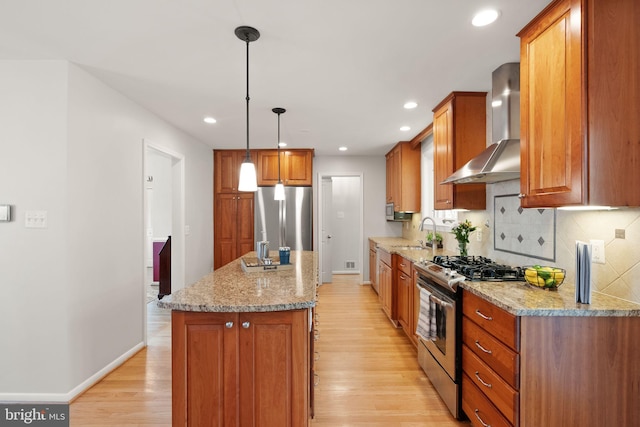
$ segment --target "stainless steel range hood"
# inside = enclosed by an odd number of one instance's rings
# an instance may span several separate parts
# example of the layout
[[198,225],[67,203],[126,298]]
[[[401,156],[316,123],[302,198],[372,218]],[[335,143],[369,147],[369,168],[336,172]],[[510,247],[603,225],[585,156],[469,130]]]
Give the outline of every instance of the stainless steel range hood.
[[469,183],[490,183],[518,179],[520,175],[520,143],[519,139],[520,129],[520,92],[519,63],[507,63],[496,69],[492,74],[492,139],[497,142],[493,143],[477,156],[471,160],[444,181],[442,183],[464,184]]

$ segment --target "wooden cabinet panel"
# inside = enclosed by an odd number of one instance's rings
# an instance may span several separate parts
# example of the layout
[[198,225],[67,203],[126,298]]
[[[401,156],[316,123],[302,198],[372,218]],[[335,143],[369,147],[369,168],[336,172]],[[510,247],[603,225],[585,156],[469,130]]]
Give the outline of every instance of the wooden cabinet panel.
[[484,394],[479,390],[465,372],[462,376],[462,387],[464,395],[462,403],[462,408],[469,418],[473,427],[512,427],[508,421]]
[[526,195],[522,202],[522,207],[545,206],[557,206],[583,203],[583,162],[584,154],[582,124],[582,94],[580,81],[581,69],[581,29],[579,0],[562,0],[543,17],[520,33],[521,41],[521,192]]
[[309,380],[308,361],[308,313],[305,309],[288,312],[258,313],[241,313],[239,321],[240,381],[240,400],[242,407],[248,405],[253,407],[253,411],[240,410],[240,425],[271,426],[300,426],[308,424],[308,389]]
[[[291,186],[312,186],[312,172],[313,150],[309,149],[300,149],[298,150],[280,150],[280,178],[284,185]],[[277,149],[272,150],[259,150],[256,155],[257,159],[257,173],[259,186],[272,186],[278,183],[278,160]]]
[[[246,152],[242,150],[214,150],[214,257],[214,269],[220,267],[254,249],[254,202],[255,192],[237,192],[240,165],[244,159]],[[254,151],[251,158],[255,161],[256,156]]]
[[377,293],[376,274],[377,268],[376,261],[377,263],[377,258],[376,251],[374,250],[369,250],[369,279],[373,290],[374,289]]
[[412,301],[412,296],[411,292],[412,288],[412,278],[411,273],[407,274],[401,266],[402,265],[408,266],[409,271],[411,271],[411,263],[402,257],[397,257],[396,264],[396,277],[397,299],[397,320],[407,335],[409,337],[411,333],[410,329]]
[[172,312],[172,413],[173,425],[198,426],[208,425],[219,426],[239,425],[288,426],[307,426],[309,417],[309,317],[307,309],[283,312],[247,313],[218,313]]
[[483,328],[485,330],[516,351],[519,349],[519,318],[481,298],[471,293],[467,292],[465,295],[465,302],[463,306],[463,314]]
[[221,193],[215,195],[214,218],[214,268],[220,267],[248,252],[254,250],[254,193]]
[[517,425],[519,404],[519,393],[490,368],[477,357],[467,345],[463,345],[462,352],[462,356],[463,370],[468,374],[469,378],[491,401],[512,424]]
[[640,52],[640,6],[636,0],[598,1],[594,0],[555,0],[518,34],[521,39],[521,188],[523,207],[553,207],[569,205],[640,206],[640,174],[629,172],[636,170],[640,156],[640,122],[637,118],[640,85],[629,83],[640,81],[640,69],[636,52]]
[[387,203],[394,202],[394,210],[397,212],[419,212],[421,208],[421,152],[419,144],[416,148],[412,147],[410,142],[399,142],[391,151],[386,154],[386,199]]
[[441,210],[454,209],[478,209],[484,210],[486,206],[486,184],[467,184],[463,185],[441,184],[449,176],[486,148],[486,92],[451,92],[434,110],[433,132],[434,138],[434,197],[435,209]]
[[513,387],[517,389],[519,386],[519,378],[520,358],[519,354],[508,347],[486,331],[464,316],[463,319],[463,343],[467,345],[476,355]]

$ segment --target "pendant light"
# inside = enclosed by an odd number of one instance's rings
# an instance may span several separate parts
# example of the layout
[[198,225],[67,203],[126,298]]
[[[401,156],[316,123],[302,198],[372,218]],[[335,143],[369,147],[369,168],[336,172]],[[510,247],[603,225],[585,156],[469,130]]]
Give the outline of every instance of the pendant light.
[[276,107],[271,110],[278,115],[278,136],[277,143],[278,165],[278,182],[275,187],[274,200],[285,200],[285,193],[284,186],[281,180],[280,173],[281,173],[280,169],[280,115],[287,111],[283,108]]
[[246,43],[246,156],[241,165],[238,191],[257,191],[257,179],[255,166],[251,160],[249,148],[249,67],[249,43],[255,41],[261,36],[257,29],[247,26],[240,26],[235,29],[235,35],[240,39]]

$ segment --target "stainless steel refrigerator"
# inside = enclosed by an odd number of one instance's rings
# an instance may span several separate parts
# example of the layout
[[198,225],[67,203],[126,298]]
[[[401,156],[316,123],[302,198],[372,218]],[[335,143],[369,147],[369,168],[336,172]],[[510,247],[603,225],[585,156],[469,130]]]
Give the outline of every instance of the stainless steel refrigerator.
[[269,241],[269,247],[272,253],[277,253],[279,247],[287,246],[294,250],[312,250],[312,187],[285,187],[285,201],[274,201],[274,186],[270,187],[259,187],[255,195],[255,221],[254,225],[255,241]]

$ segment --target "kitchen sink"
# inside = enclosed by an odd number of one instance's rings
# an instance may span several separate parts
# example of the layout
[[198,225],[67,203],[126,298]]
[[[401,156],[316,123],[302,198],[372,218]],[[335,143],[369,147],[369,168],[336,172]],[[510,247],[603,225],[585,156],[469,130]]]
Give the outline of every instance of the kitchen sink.
[[400,246],[393,246],[393,249],[400,250],[416,250],[429,249],[418,245],[402,245]]

